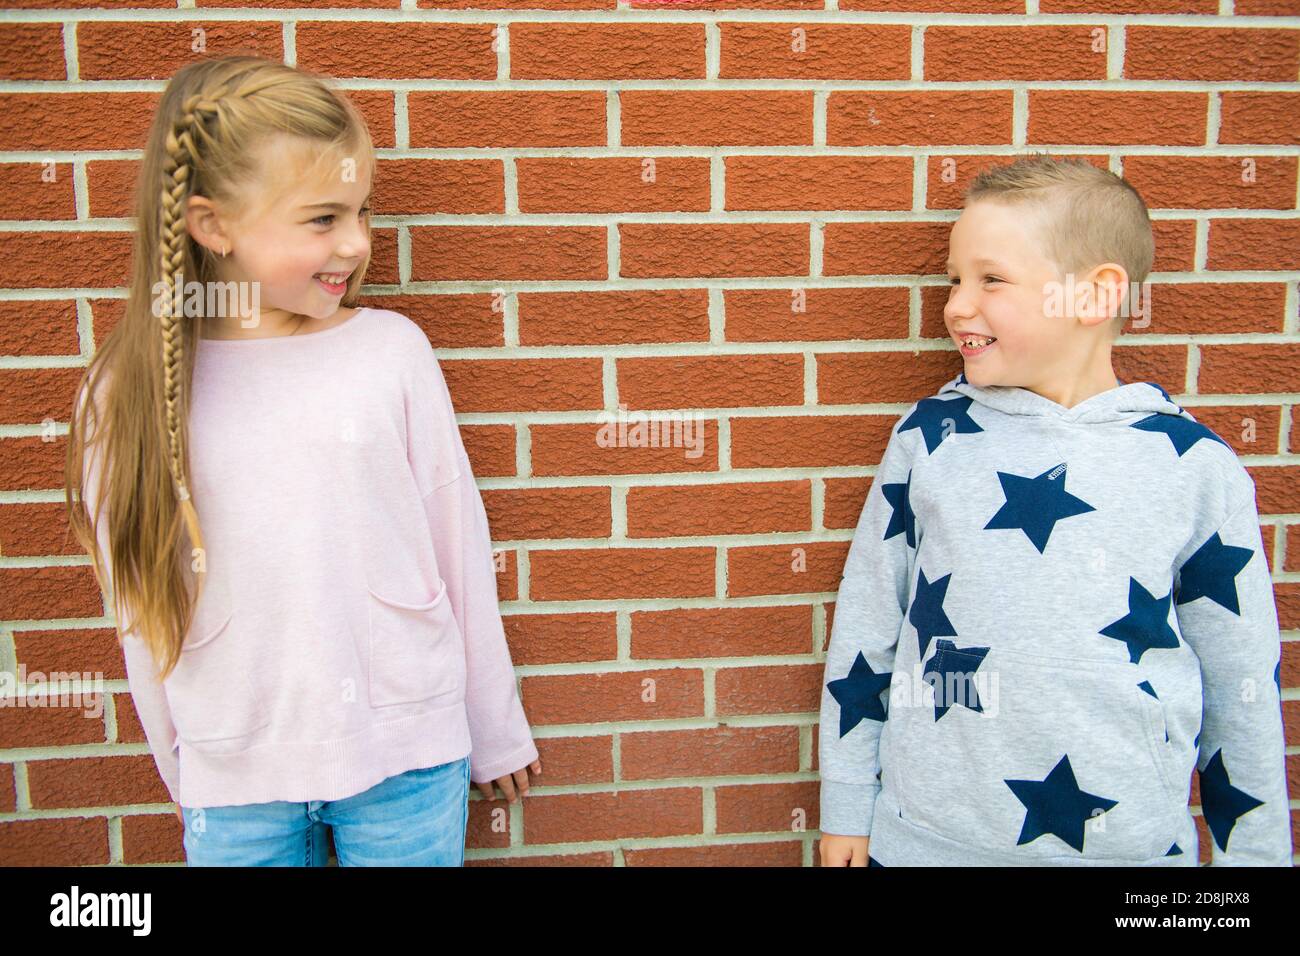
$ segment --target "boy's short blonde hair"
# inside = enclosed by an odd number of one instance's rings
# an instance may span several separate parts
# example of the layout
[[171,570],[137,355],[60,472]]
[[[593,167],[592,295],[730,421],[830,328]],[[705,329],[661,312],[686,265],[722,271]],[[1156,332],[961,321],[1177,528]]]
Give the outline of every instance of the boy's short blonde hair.
[[[1116,262],[1124,267],[1132,284],[1141,284],[1151,272],[1156,249],[1147,206],[1136,189],[1120,176],[1082,160],[1054,159],[1040,152],[981,172],[971,181],[963,199],[966,205],[983,198],[1007,203],[1029,203],[1042,213],[1040,235],[1046,256],[1054,261],[1062,274],[1080,275],[1104,262]],[[1118,336],[1127,318],[1122,315],[1114,320],[1112,334]]]

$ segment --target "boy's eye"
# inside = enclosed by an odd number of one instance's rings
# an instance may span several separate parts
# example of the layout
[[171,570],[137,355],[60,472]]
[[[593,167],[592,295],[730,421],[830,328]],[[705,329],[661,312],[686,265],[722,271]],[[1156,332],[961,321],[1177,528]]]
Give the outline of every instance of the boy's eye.
[[994,281],[999,282],[1003,280],[995,276],[988,275],[984,277],[985,281]]

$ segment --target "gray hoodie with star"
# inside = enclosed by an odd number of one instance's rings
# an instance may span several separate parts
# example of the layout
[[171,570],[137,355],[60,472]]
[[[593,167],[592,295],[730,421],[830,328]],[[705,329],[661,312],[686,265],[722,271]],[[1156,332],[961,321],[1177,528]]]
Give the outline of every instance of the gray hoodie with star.
[[856,528],[834,610],[820,713],[821,831],[869,836],[872,865],[1197,865],[1197,828],[1188,803],[1193,769],[1215,865],[1292,865],[1280,698],[1280,636],[1269,568],[1263,550],[1252,480],[1232,448],[1152,383],[1124,383],[1068,408],[1021,387],[973,387],[961,374],[932,397],[914,403],[895,425]]

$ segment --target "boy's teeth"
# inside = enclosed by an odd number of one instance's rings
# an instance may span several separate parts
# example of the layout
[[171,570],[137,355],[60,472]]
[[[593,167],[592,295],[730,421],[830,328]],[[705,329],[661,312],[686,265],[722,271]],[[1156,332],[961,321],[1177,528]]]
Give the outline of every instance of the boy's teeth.
[[967,337],[964,341],[964,343],[967,347],[976,348],[982,347],[995,340],[991,338]]

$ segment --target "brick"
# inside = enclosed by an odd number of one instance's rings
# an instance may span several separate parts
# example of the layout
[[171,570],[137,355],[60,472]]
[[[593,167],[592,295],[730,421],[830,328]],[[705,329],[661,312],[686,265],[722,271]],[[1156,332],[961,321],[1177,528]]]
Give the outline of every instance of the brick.
[[622,124],[622,144],[629,147],[652,145],[742,146],[812,145],[813,98],[810,91],[623,90],[619,92]]
[[[1124,177],[1140,192],[1149,208],[1199,208],[1266,209],[1295,207],[1297,164],[1296,157],[1244,157],[1128,156],[1124,162]],[[1253,165],[1253,180],[1247,180],[1246,162]]]
[[955,377],[962,369],[961,357],[953,350],[918,352],[898,351],[819,354],[817,360],[818,402],[825,405],[875,403],[905,400],[911,402],[935,394],[943,384]]
[[568,410],[600,408],[602,404],[600,359],[443,360],[440,364],[457,412],[521,410]]
[[[0,150],[139,150],[143,147],[160,95],[147,92],[8,92],[0,95]],[[74,282],[57,282],[52,285],[75,285]],[[114,117],[112,122],[104,122],[104,116]]]
[[7,81],[38,80],[64,80],[68,77],[64,54],[64,26],[59,23],[0,23],[0,79]]
[[734,418],[731,423],[731,463],[733,468],[828,467],[878,464],[898,416],[831,415],[827,416],[787,416],[768,418]]
[[849,146],[1002,144],[1010,141],[1012,132],[1012,95],[1010,91],[973,89],[958,91],[831,91],[827,101],[827,146]]
[[907,80],[910,76],[911,27],[901,24],[876,25],[872,24],[811,22],[805,23],[725,22],[720,25],[721,38],[719,74],[720,78],[760,78],[872,80]]
[[935,275],[944,273],[951,222],[831,222],[826,224],[823,243],[823,273],[829,275]]
[[516,161],[519,207],[522,213],[556,212],[575,213],[653,212],[658,211],[708,211],[710,207],[710,161],[704,157],[623,157],[591,159],[558,157],[538,158],[522,157]]
[[685,835],[699,833],[703,825],[703,797],[699,788],[655,788],[646,790],[538,796],[529,798],[530,807],[525,822],[525,842],[529,845]]
[[387,215],[476,214],[505,213],[505,198],[503,161],[494,159],[477,160],[386,159],[378,161],[378,169],[375,177],[373,207],[375,214]]
[[340,79],[353,77],[406,79],[413,78],[468,80],[494,80],[497,74],[497,54],[493,49],[493,25],[488,23],[403,21],[395,23],[299,20],[296,25],[297,64],[302,68]]
[[1198,376],[1198,392],[1203,395],[1214,393],[1263,393],[1300,391],[1300,369],[1296,364],[1294,346],[1283,344],[1206,344],[1200,346],[1200,366]]
[[605,94],[597,91],[412,91],[408,96],[410,143],[412,148],[604,146],[606,142]]
[[530,597],[538,601],[701,597],[715,594],[715,549],[711,547],[647,548],[619,547],[532,551],[530,558]]
[[792,594],[817,593],[837,590],[850,542],[792,542],[788,544],[732,547],[727,550],[728,587],[727,594],[732,597],[766,594]]
[[609,488],[544,487],[540,488],[495,489],[481,492],[494,540],[609,537],[611,531],[611,506]]
[[798,405],[803,403],[804,360],[800,354],[685,356],[667,358],[623,358],[616,361],[619,401],[634,409],[674,409]]
[[723,291],[725,311],[725,336],[728,341],[815,341],[901,339],[908,336],[908,289],[901,287],[821,287],[798,290],[764,289],[728,289]]
[[666,289],[662,290],[599,290],[575,292],[524,292],[517,295],[520,345],[608,344],[613,345],[646,342],[670,342],[707,341],[709,337],[708,292],[702,289]]
[[[84,80],[166,80],[188,63],[219,56],[245,54],[280,60],[284,59],[283,32],[280,24],[268,21],[204,20],[134,22],[111,20],[85,20],[78,22],[76,34],[79,76]],[[193,49],[201,43],[202,53]]]
[[796,772],[799,768],[799,732],[796,726],[722,726],[712,728],[681,730],[661,730],[621,734],[621,775],[624,780]]
[[1210,220],[1206,266],[1212,270],[1277,270],[1294,271],[1300,268],[1300,219],[1214,219]]
[[640,487],[629,489],[627,496],[627,533],[629,538],[732,534],[756,534],[811,530],[811,482],[799,481]]
[[810,239],[808,226],[796,223],[620,223],[621,275],[628,278],[648,278],[807,275],[809,269]]
[[1173,92],[1118,92],[1036,89],[1029,91],[1029,119],[1027,137],[1028,143],[1073,143],[1093,145],[1152,144],[1166,146],[1203,146],[1206,142],[1208,94]]
[[912,202],[912,160],[906,157],[802,156],[734,156],[725,158],[726,208],[730,210],[783,210],[910,209]]
[[810,604],[781,606],[731,606],[716,608],[680,608],[651,611],[634,611],[631,615],[632,638],[631,657],[635,659],[663,659],[762,656],[806,653],[811,649],[812,609]]
[[1125,29],[1125,59],[1123,73],[1124,79],[1253,82],[1295,82],[1296,63],[1300,50],[1300,33],[1294,30],[1251,27],[1236,28],[1178,27],[1131,25]]
[[695,668],[674,667],[665,669],[561,675],[538,675],[524,678],[522,692],[530,724],[537,725],[610,721],[659,720],[703,716],[703,673]]
[[607,278],[606,247],[606,228],[600,227],[521,226],[424,226],[410,228],[412,281],[594,280]]
[[[671,472],[716,471],[718,467],[717,423],[706,419],[651,419],[643,428],[630,420],[611,417],[602,424],[563,424],[531,426],[533,474],[540,476],[652,474]],[[636,444],[643,432],[646,444]]]
[[924,33],[924,76],[926,80],[944,82],[1001,80],[1103,80],[1106,76],[1106,51],[1104,45],[1098,50],[1094,30],[1105,28],[1094,25],[1080,24],[1064,26],[1010,26],[1006,27],[928,26]]
[[784,714],[791,713],[817,713],[819,709],[825,668],[822,662],[784,666],[763,665],[749,667],[737,666],[719,670],[715,676],[715,705],[718,715]]
[[614,660],[618,654],[615,613],[611,612],[581,612],[548,614],[515,614],[502,617],[514,665]]
[[1220,93],[1220,127],[1217,142],[1225,144],[1275,144],[1300,145],[1300,93],[1280,91],[1259,92],[1225,90]]
[[518,79],[549,80],[700,79],[705,78],[705,28],[701,23],[563,23],[548,21],[539,23],[517,22],[509,26],[511,76]]

